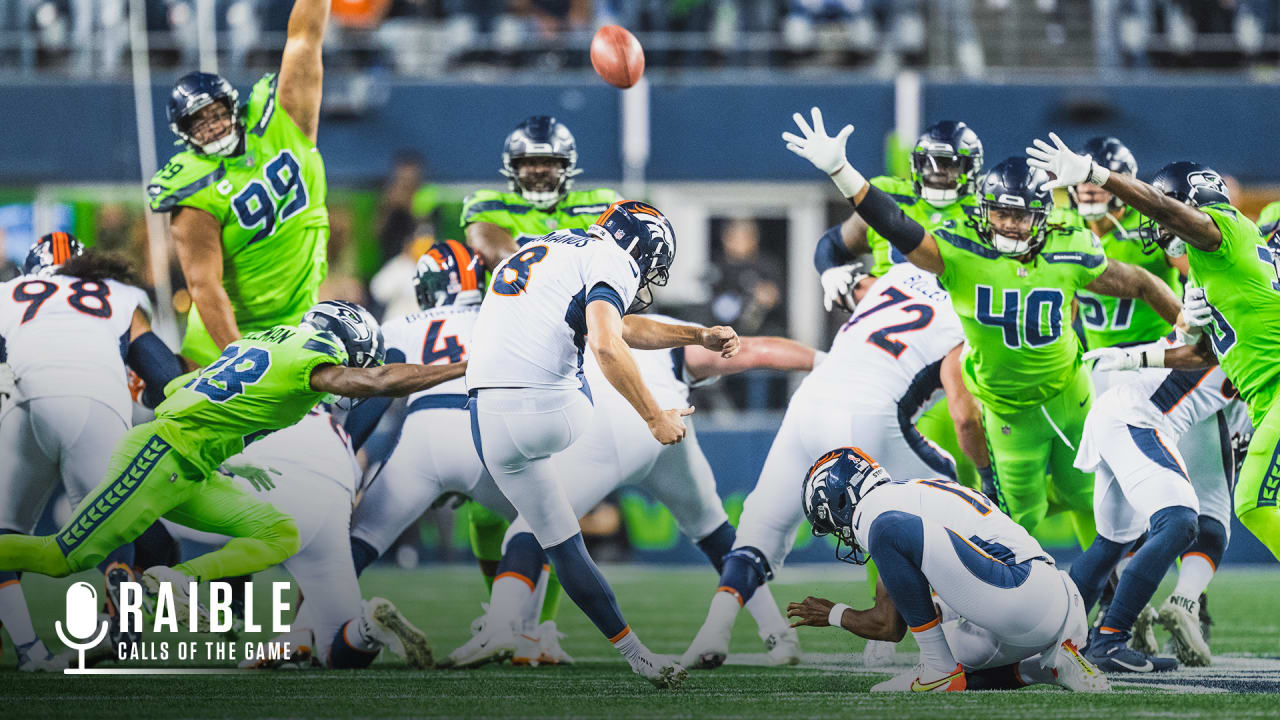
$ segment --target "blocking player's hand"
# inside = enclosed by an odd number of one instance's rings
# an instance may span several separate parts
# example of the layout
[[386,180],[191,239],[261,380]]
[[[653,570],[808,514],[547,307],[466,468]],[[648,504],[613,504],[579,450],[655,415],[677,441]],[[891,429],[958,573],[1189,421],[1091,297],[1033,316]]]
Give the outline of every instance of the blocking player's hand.
[[686,434],[687,430],[682,418],[694,413],[694,407],[690,406],[685,408],[670,409],[661,411],[654,419],[648,422],[649,429],[655,439],[663,445],[669,445],[677,443],[683,440]]
[[802,603],[790,602],[787,609],[787,618],[797,618],[790,626],[794,628],[802,626],[819,627],[830,627],[829,616],[835,603],[829,600],[808,596]]
[[856,273],[862,269],[862,264],[856,262],[829,268],[821,273],[820,282],[823,292],[824,309],[829,313],[833,307],[838,307],[851,313],[853,309],[847,297],[849,292],[852,287]]
[[847,124],[833,137],[827,135],[821,111],[816,107],[811,108],[812,128],[800,113],[793,113],[793,119],[802,135],[784,131],[781,136],[788,150],[809,161],[818,169],[830,175],[835,175],[847,163],[846,150],[847,139],[854,129],[851,124]]
[[220,469],[226,474],[239,476],[247,479],[256,491],[263,492],[274,489],[275,483],[271,476],[273,474],[278,476],[283,474],[278,470],[269,466],[256,464],[246,461],[239,461],[235,462],[224,462]]
[[740,349],[740,340],[735,330],[728,326],[714,326],[704,329],[701,335],[700,344],[707,349],[720,353],[722,357],[726,359],[734,357]]
[[1028,166],[1046,171],[1054,177],[1042,185],[1042,189],[1052,189],[1060,187],[1071,187],[1090,180],[1095,168],[1091,157],[1077,154],[1071,151],[1056,134],[1051,132],[1048,137],[1055,144],[1051,145],[1038,138],[1033,141],[1034,147],[1026,148]]
[[1139,369],[1142,365],[1142,353],[1130,352],[1127,348],[1109,347],[1095,350],[1085,353],[1082,358],[1086,363],[1093,362],[1092,371],[1126,371]]

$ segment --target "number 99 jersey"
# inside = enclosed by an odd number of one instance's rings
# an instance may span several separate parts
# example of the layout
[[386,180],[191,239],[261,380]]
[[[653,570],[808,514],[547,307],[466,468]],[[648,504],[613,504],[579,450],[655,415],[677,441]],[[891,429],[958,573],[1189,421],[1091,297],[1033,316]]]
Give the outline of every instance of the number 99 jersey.
[[127,425],[132,417],[124,359],[128,347],[130,329],[135,309],[150,307],[143,290],[113,280],[93,281],[55,274],[41,277],[27,275],[0,284],[0,362],[8,362],[17,377],[19,394],[25,399],[48,397],[87,397],[101,402],[116,412]]

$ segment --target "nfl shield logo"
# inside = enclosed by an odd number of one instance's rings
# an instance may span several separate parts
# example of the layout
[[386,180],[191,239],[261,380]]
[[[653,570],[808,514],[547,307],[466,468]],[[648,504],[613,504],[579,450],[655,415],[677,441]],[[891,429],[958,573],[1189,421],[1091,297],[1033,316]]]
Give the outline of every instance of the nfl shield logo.
[[548,230],[556,230],[558,226],[558,222],[553,218],[549,218],[546,223]]

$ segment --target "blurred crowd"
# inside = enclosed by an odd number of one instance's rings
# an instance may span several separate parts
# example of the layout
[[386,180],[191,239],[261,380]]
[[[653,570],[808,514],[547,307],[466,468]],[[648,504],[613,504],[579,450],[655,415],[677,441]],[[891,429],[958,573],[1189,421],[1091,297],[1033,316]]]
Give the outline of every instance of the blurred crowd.
[[[872,67],[889,72],[901,67],[948,68],[973,77],[991,66],[1011,68],[1047,63],[1077,67],[1228,67],[1273,62],[1280,54],[1280,0],[333,0],[333,31],[325,46],[331,65],[365,71],[431,76],[462,69],[481,71],[508,68],[549,70],[586,68],[590,34],[602,24],[621,24],[640,35],[649,68],[732,67]],[[82,76],[120,76],[127,71],[130,5],[145,7],[151,59],[161,66],[195,66],[203,49],[200,39],[216,32],[218,59],[226,70],[255,72],[275,65],[292,0],[0,0],[0,60],[5,68],[22,72],[51,71]]]

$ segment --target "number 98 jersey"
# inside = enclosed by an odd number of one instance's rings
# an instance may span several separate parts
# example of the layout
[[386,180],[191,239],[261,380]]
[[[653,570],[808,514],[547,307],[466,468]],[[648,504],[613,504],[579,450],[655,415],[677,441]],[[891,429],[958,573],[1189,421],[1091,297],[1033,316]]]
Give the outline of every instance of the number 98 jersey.
[[150,307],[143,290],[113,280],[93,281],[55,274],[48,276],[27,275],[0,284],[0,361],[9,363],[17,378],[19,393],[25,399],[74,396],[95,399],[112,408],[127,424],[132,416],[124,360],[128,345],[130,328],[135,309]]

